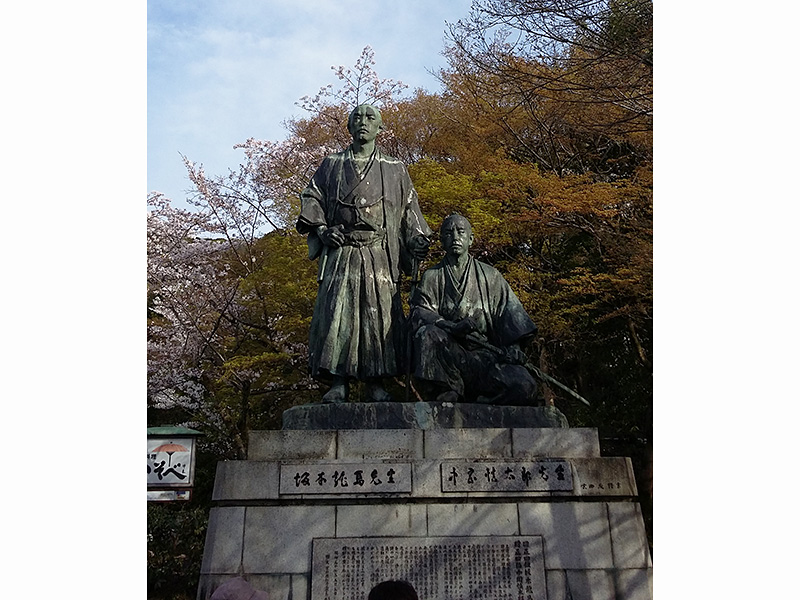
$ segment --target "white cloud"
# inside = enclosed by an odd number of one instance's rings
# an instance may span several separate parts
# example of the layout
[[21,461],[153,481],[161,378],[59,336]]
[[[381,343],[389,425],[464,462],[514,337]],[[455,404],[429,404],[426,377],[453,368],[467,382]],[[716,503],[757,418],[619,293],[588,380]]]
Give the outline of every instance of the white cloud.
[[315,94],[322,86],[336,82],[331,66],[353,66],[365,45],[371,45],[376,54],[376,69],[381,76],[403,81],[411,88],[439,89],[436,80],[426,71],[441,68],[445,20],[453,21],[466,16],[470,2],[465,0],[443,3],[422,0],[358,2],[298,1],[191,2],[150,0],[148,10],[148,190],[158,190],[180,202],[188,185],[179,152],[205,165],[208,172],[222,173],[238,164],[242,156],[231,147],[249,136],[277,140],[285,136],[282,122],[303,112],[294,104],[301,96]]

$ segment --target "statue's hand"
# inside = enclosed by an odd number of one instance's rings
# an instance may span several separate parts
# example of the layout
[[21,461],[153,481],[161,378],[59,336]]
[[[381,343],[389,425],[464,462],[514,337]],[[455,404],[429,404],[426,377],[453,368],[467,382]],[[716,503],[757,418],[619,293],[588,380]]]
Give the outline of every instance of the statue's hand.
[[318,234],[322,242],[327,246],[337,248],[342,246],[346,239],[337,226],[318,230]]
[[478,330],[477,322],[472,317],[465,317],[454,324],[450,332],[457,337],[462,338]]
[[429,251],[430,241],[424,236],[418,236],[409,240],[409,250],[414,257],[420,260],[425,259]]
[[450,333],[452,333],[454,326],[455,328],[455,323],[451,321],[444,319],[438,319],[434,324],[438,327]]

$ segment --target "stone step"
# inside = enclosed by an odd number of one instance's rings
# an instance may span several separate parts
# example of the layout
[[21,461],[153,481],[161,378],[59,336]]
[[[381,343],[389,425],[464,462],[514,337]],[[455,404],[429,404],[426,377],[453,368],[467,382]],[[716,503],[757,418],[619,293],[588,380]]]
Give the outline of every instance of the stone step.
[[318,403],[296,406],[283,412],[283,430],[370,429],[408,429],[517,427],[522,428],[568,428],[567,418],[556,408],[551,406],[498,406],[468,403],[428,402],[375,402],[369,403],[349,402],[337,404],[326,404]]
[[370,459],[521,458],[581,458],[600,457],[599,437],[596,428],[513,428],[500,428],[373,429],[311,430],[263,430],[250,432],[249,438],[248,459],[257,460]]

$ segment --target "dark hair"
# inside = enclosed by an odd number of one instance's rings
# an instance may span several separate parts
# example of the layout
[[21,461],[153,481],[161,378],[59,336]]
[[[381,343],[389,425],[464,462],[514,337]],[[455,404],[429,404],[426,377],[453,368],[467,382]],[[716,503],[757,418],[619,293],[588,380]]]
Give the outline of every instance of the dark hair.
[[368,596],[368,600],[418,600],[417,593],[411,584],[405,581],[394,580],[382,582],[373,587]]
[[458,212],[454,211],[444,218],[440,227],[440,234],[446,224],[457,219],[463,221],[469,228],[470,234],[472,231],[472,227],[470,222],[465,216]]

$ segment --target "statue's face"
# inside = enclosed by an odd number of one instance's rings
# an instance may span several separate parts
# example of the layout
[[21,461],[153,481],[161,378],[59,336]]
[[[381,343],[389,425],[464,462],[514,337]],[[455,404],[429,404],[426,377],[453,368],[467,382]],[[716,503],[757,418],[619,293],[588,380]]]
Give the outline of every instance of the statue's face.
[[442,245],[447,255],[454,256],[459,256],[467,253],[474,239],[470,224],[465,218],[456,216],[446,219],[442,226],[440,233]]
[[366,105],[361,105],[355,109],[349,120],[349,128],[354,140],[362,144],[374,141],[381,128],[381,119],[379,114],[372,106]]

